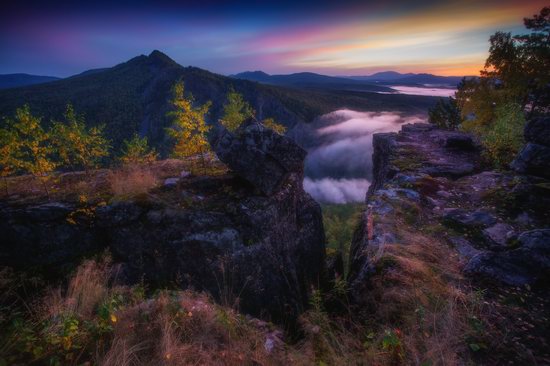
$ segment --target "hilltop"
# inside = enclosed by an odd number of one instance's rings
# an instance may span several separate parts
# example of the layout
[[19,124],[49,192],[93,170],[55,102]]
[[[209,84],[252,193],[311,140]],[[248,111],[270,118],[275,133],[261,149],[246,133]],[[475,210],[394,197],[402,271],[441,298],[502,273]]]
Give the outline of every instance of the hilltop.
[[0,75],[0,89],[6,89],[37,84],[40,84],[58,80],[60,80],[60,78],[49,76],[45,76],[33,75],[22,73],[17,73],[13,74],[8,74]]

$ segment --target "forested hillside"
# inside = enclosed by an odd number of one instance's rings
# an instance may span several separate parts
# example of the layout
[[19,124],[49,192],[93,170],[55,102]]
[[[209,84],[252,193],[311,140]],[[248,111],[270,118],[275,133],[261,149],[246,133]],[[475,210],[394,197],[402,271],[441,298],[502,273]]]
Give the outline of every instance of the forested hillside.
[[43,116],[42,123],[47,127],[53,119],[61,118],[67,104],[71,103],[77,112],[84,114],[89,125],[106,124],[106,137],[111,139],[115,148],[136,132],[147,137],[153,146],[161,147],[165,138],[165,129],[170,123],[166,116],[169,107],[170,91],[176,81],[183,80],[187,91],[193,94],[197,103],[213,102],[207,119],[212,123],[218,120],[228,92],[233,89],[243,95],[256,111],[259,119],[272,117],[290,127],[299,122],[309,122],[317,116],[341,108],[352,108],[360,110],[383,110],[388,108],[411,111],[424,110],[435,103],[436,98],[404,95],[392,95],[334,90],[304,90],[265,85],[254,82],[226,77],[194,67],[182,67],[160,51],[154,51],[148,56],[142,55],[108,69],[95,70],[54,82],[0,91],[0,117],[12,116],[17,108],[25,104],[29,105],[33,114]]

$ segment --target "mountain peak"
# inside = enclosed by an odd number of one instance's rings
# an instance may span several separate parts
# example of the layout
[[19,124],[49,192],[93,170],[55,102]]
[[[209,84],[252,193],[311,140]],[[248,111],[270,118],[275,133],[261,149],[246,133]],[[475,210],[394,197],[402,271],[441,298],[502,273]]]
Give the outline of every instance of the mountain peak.
[[148,56],[149,60],[159,64],[172,65],[177,64],[175,61],[168,56],[162,52],[158,50],[153,50]]

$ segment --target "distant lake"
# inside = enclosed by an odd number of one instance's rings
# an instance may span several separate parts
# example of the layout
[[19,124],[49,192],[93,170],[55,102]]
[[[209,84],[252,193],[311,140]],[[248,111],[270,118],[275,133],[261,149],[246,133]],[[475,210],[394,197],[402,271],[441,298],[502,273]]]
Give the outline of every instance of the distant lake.
[[336,203],[363,202],[372,177],[372,134],[382,132],[394,132],[400,130],[401,125],[405,123],[426,122],[425,116],[407,115],[395,112],[361,112],[350,110],[338,110],[319,117],[302,131],[301,142],[309,152],[305,162],[305,170],[304,189],[314,197],[320,203]]
[[389,86],[393,89],[397,90],[401,94],[417,95],[428,96],[432,96],[447,97],[454,96],[456,89],[454,88],[446,88],[434,86],[427,85],[424,87],[402,86],[396,85],[398,86]]

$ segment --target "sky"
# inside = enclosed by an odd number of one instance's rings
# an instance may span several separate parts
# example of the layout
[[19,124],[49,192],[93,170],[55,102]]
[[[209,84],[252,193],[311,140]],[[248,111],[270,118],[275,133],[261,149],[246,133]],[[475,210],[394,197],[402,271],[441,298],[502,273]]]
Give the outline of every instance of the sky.
[[477,75],[483,67],[489,46],[488,39],[497,30],[524,33],[522,18],[531,16],[548,4],[546,0],[508,0],[394,1],[390,0],[334,1],[247,1],[219,2],[210,0],[169,2],[121,1],[18,1],[3,1],[0,7],[0,74],[19,72],[64,77],[95,68],[110,67],[141,54],[148,54],[155,48],[165,53],[183,66],[195,66],[226,75],[249,70],[261,70],[273,74],[307,71],[331,75],[367,75],[378,71],[425,72],[441,75]]

